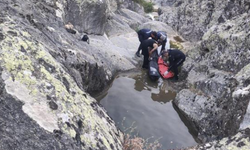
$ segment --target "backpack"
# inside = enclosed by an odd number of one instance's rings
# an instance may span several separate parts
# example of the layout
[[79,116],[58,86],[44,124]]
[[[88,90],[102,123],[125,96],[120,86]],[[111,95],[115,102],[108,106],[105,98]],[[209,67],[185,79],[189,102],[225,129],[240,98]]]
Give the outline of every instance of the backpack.
[[83,36],[81,40],[87,42],[89,45],[89,37],[87,35],[83,35]]

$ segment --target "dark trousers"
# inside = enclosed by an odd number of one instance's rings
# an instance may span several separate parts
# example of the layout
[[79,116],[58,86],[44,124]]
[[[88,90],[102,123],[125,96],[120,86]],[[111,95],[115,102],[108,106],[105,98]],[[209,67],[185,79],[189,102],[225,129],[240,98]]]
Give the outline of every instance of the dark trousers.
[[145,39],[146,41],[145,37],[139,34],[138,35],[138,39],[139,37],[140,44],[138,48],[137,53],[140,53],[140,51],[142,48],[142,43]]
[[185,60],[185,57],[182,58],[173,62],[173,64],[171,68],[171,71],[175,72],[174,73],[174,78],[178,80],[178,73],[179,75],[178,67],[182,65]]
[[167,40],[163,40],[165,41],[162,41],[162,44],[161,53],[164,49],[165,51],[165,48]]
[[148,47],[142,47],[142,53],[144,56],[142,68],[148,69],[149,67],[149,52]]
[[149,67],[149,55],[144,55],[144,58],[142,68],[148,69]]

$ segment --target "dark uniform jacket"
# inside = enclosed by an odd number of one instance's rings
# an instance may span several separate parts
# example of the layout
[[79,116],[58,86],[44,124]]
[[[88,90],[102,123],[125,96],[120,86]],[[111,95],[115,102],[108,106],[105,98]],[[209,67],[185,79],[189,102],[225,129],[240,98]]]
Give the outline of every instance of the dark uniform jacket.
[[142,54],[145,55],[149,55],[148,48],[148,47],[153,48],[153,44],[156,43],[157,43],[157,41],[153,39],[148,39],[144,41],[143,40],[142,47]]
[[179,66],[184,62],[186,57],[185,54],[181,51],[177,49],[172,49],[174,50],[168,50],[169,55],[169,59],[168,59],[170,64],[169,71]]
[[151,32],[153,32],[149,29],[142,29],[137,32],[138,33],[139,41],[142,42],[145,40],[147,40],[150,36],[151,38]]
[[158,40],[162,38],[160,37],[165,37],[165,40],[162,41],[162,46],[161,51],[165,49],[166,44],[167,40],[167,36],[166,32],[162,31],[158,31],[157,34],[157,40],[160,41]]

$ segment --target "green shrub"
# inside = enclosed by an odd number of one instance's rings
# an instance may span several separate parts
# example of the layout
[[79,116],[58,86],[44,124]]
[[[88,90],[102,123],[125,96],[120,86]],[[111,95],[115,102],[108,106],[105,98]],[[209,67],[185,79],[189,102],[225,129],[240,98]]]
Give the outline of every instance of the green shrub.
[[153,10],[153,3],[149,2],[145,2],[145,0],[142,5],[143,5],[144,9],[145,12],[148,13],[152,12]]
[[182,47],[181,43],[172,41],[171,39],[170,41],[170,48],[183,49],[183,45]]
[[139,4],[141,4],[145,1],[143,0],[132,0],[135,2]]
[[153,10],[153,5],[155,5],[151,2],[147,2],[144,0],[132,0],[135,2],[143,6],[144,7],[144,11],[147,13],[154,11]]

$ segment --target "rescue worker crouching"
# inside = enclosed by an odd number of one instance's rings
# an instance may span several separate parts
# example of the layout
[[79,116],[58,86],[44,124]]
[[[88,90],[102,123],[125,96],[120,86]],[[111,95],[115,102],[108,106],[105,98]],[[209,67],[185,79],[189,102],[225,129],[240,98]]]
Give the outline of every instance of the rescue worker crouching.
[[178,71],[178,67],[182,65],[186,58],[185,54],[181,51],[177,49],[167,49],[169,50],[164,50],[162,53],[163,60],[166,62],[167,61],[169,61],[168,67],[169,66],[168,72],[171,71],[174,73],[174,79],[177,80],[178,80],[178,76],[179,72]]

